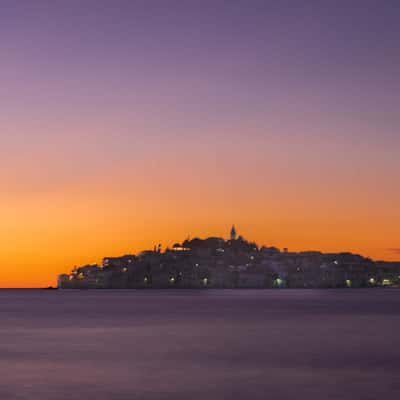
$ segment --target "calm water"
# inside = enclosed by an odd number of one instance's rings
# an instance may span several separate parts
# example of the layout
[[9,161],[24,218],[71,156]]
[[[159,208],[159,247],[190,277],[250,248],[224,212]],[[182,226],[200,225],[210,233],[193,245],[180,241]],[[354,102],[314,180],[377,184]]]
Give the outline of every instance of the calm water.
[[206,399],[400,399],[400,290],[352,290],[176,291],[81,291],[1,290],[0,298],[0,399],[68,400],[81,399]]

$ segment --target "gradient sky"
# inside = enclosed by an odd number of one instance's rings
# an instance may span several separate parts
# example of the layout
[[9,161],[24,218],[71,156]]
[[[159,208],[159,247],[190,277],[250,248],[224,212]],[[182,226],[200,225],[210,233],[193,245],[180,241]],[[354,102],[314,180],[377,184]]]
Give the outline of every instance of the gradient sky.
[[400,48],[400,1],[104,1],[0,1],[0,287],[30,287],[54,284],[57,274],[87,262],[99,262],[103,256],[117,255],[152,247],[156,243],[171,244],[188,236],[227,235],[233,222],[245,237],[264,244],[297,250],[352,251],[376,258],[400,259]]

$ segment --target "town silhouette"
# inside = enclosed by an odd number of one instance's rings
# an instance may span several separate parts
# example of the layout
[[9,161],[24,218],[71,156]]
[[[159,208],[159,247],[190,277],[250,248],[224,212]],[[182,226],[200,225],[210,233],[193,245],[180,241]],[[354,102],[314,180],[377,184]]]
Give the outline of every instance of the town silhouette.
[[237,234],[235,226],[232,226],[228,240],[218,237],[198,238],[188,239],[163,250],[161,244],[154,246],[153,250],[145,250],[136,255],[125,255],[118,257],[105,257],[101,265],[86,265],[74,268],[70,274],[61,274],[58,279],[58,288],[86,289],[90,288],[105,289],[155,288],[335,288],[388,287],[398,286],[400,282],[400,262],[375,261],[357,254],[347,253],[324,253],[316,251],[291,252],[286,248],[282,250],[275,247],[259,246]]

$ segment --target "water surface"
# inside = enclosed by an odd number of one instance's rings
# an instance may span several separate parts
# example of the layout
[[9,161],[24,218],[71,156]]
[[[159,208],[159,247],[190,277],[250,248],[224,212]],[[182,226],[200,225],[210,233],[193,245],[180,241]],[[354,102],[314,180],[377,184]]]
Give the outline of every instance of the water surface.
[[0,290],[0,399],[71,400],[92,398],[97,400],[166,399],[343,399],[400,399],[400,290],[238,290],[94,291]]

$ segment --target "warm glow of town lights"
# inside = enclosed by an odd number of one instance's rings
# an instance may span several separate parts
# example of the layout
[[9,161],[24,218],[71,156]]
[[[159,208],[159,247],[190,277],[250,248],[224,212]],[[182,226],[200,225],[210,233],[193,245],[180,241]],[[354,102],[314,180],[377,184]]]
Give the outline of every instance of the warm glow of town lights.
[[281,250],[273,246],[260,246],[238,234],[236,228],[232,227],[228,238],[216,237],[186,239],[181,243],[177,243],[163,251],[160,245],[154,246],[152,250],[144,250],[135,255],[131,254],[118,257],[104,257],[102,265],[92,264],[74,268],[71,274],[61,274],[58,279],[58,288],[165,288],[169,287],[180,288],[348,288],[375,287],[394,287],[400,285],[400,279],[398,275],[398,264],[372,260],[357,254],[349,253],[293,252],[286,248]]

